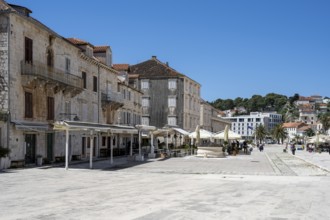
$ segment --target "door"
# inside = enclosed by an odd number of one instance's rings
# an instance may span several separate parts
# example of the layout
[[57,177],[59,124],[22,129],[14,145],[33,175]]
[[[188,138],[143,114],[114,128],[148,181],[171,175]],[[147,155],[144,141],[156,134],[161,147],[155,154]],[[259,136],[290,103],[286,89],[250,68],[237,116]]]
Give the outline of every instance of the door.
[[25,158],[25,162],[26,164],[30,164],[35,163],[35,159],[36,141],[36,134],[25,134],[26,151]]
[[48,161],[53,161],[53,149],[54,137],[54,133],[47,133],[46,139],[47,137],[46,143],[47,141],[47,157]]
[[86,137],[82,137],[82,139],[81,152],[83,159],[86,155],[86,149],[85,151],[86,147]]

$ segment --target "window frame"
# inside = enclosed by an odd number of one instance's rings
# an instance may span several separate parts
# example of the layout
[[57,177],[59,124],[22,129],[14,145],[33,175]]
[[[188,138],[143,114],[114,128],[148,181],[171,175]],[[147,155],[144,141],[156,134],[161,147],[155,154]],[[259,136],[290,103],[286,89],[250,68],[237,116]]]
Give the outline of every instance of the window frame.
[[82,85],[84,89],[87,89],[87,73],[84,71],[82,71],[82,77],[83,85]]
[[149,81],[147,80],[141,80],[141,89],[144,90],[148,90],[150,86],[149,83]]
[[25,37],[24,47],[25,49],[25,58],[24,56],[25,63],[31,63],[32,65],[33,61],[33,40],[27,37]]
[[168,107],[176,107],[177,104],[176,97],[168,97]]
[[[175,117],[168,117],[167,119],[168,125],[176,126],[177,124],[177,118]],[[172,123],[173,122],[175,123]]]
[[142,104],[141,102],[142,106],[143,107],[149,107],[150,105],[150,101],[148,97],[143,97],[142,100]]
[[93,91],[96,92],[98,91],[97,86],[98,86],[97,77],[98,76],[93,76]]
[[47,100],[47,120],[54,120],[55,116],[55,102],[54,97],[49,97],[48,95]]
[[33,118],[33,96],[32,92],[25,91],[25,118]]
[[71,61],[67,56],[65,59],[65,72],[68,74],[70,74],[71,70]]
[[168,89],[172,90],[176,90],[177,88],[177,80],[175,79],[169,79],[168,82]]

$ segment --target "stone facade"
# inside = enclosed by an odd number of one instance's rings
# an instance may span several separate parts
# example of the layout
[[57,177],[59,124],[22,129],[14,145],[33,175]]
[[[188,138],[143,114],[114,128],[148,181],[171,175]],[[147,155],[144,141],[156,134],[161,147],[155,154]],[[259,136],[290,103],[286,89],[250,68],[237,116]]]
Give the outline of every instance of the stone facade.
[[170,67],[167,63],[163,63],[154,56],[150,60],[134,65],[130,66],[129,76],[131,85],[139,89],[144,93],[142,99],[142,124],[155,126],[160,128],[167,125],[180,127],[188,131],[194,131],[196,127],[200,122],[200,84]]
[[228,120],[222,119],[220,116],[221,111],[215,108],[204,100],[202,100],[201,103],[200,108],[201,106],[200,115],[200,124],[203,129],[216,133],[224,130],[227,124],[231,129],[231,122]]
[[[22,160],[26,163],[35,163],[37,155],[41,155],[46,161],[53,161],[58,157],[65,156],[65,132],[55,132],[52,128],[54,122],[64,120],[100,124],[114,124],[120,113],[119,108],[132,109],[138,116],[141,116],[131,100],[124,102],[120,91],[122,87],[118,79],[118,72],[111,67],[111,50],[110,46],[100,48],[94,46],[90,43],[75,39],[66,39],[54,32],[46,26],[29,16],[30,10],[23,7],[9,6],[0,0],[0,8],[7,8],[11,10],[0,11],[0,112],[9,113],[8,120],[0,120],[0,145],[11,148],[10,157],[12,161],[17,160]],[[83,158],[89,156],[89,139],[93,138],[95,144],[93,155],[100,156],[103,148],[109,149],[110,143],[119,149],[125,135],[120,133],[113,135],[99,133],[92,135],[87,131],[71,131],[69,139],[69,156],[76,155]],[[137,101],[141,96],[141,92],[127,86],[127,90],[134,91]],[[96,47],[97,56],[93,56]]]

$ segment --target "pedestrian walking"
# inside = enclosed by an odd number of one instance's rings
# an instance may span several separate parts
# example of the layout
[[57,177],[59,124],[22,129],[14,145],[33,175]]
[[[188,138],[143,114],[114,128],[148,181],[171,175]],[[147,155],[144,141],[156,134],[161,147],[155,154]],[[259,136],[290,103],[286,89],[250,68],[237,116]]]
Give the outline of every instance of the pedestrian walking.
[[291,150],[293,155],[295,155],[296,148],[294,143],[293,145],[292,143]]

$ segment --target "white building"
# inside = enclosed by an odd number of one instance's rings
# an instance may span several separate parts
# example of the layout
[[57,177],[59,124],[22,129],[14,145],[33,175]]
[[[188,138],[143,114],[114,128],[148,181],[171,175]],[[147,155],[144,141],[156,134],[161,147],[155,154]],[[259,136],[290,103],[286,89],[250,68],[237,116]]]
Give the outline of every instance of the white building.
[[282,123],[282,116],[281,114],[273,113],[269,113],[251,112],[250,115],[245,115],[230,117],[224,117],[224,119],[229,119],[232,123],[231,127],[234,132],[238,134],[239,134],[245,138],[253,137],[254,132],[256,127],[260,125],[263,125],[266,129],[267,131],[271,131],[276,125]]
[[289,141],[295,138],[297,135],[302,137],[304,133],[310,126],[302,122],[288,122],[290,123],[285,123],[283,124],[283,128],[284,128],[288,135],[288,137],[287,137]]

